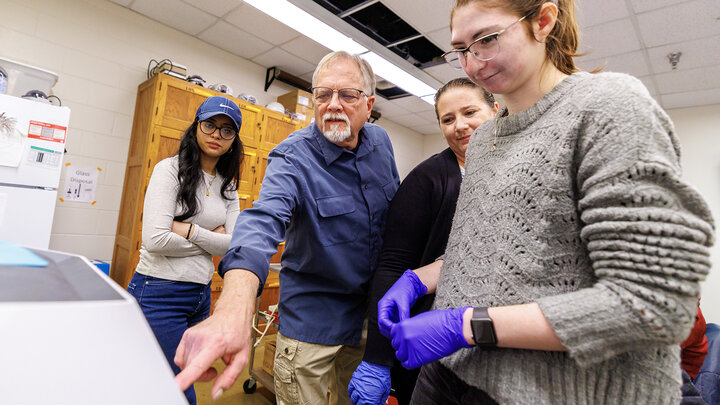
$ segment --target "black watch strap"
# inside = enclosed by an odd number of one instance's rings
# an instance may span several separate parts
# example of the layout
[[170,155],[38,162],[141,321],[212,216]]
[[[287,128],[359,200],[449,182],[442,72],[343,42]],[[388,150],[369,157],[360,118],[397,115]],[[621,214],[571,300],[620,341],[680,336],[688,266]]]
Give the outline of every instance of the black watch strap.
[[488,313],[487,307],[473,307],[473,314],[471,322],[471,327],[473,334],[473,339],[477,346],[484,348],[493,348],[497,347],[497,340],[493,322]]

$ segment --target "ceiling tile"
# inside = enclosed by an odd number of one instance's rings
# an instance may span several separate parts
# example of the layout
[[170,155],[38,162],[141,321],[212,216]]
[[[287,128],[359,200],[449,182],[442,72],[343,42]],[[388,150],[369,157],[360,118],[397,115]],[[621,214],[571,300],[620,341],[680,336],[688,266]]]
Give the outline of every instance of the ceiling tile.
[[[716,104],[720,105],[720,88],[690,92],[662,95],[663,107],[667,109],[690,107],[705,105],[711,105]],[[720,108],[718,108],[716,115],[720,115]]]
[[687,0],[631,0],[632,5],[635,12],[640,13],[665,7],[673,5],[687,2]]
[[425,33],[449,26],[450,14],[453,4],[453,0],[381,0],[387,7],[418,31]]
[[282,45],[281,48],[292,54],[297,56],[310,63],[315,65],[326,55],[331,52],[331,50],[304,36],[301,36]]
[[716,20],[720,15],[718,7],[718,0],[698,0],[684,2],[678,5],[637,15],[641,38],[647,47],[654,47],[702,38],[720,35],[720,23]]
[[437,120],[434,108],[434,104],[429,111],[425,111],[417,114],[418,115],[422,118],[423,118],[426,123],[431,123],[429,124],[437,125]]
[[637,77],[638,79],[642,81],[645,86],[650,94],[655,98],[657,99],[658,97],[658,90],[656,85],[655,84],[653,77],[653,76],[648,75],[650,76],[645,76]]
[[584,29],[590,27],[600,24],[628,17],[629,13],[627,8],[627,4],[625,0],[605,0],[601,1],[593,0],[576,0],[576,14],[579,26]]
[[604,66],[606,60],[596,59],[590,59],[583,57],[578,57],[574,59],[574,61],[576,66],[583,71],[592,71],[597,68]]
[[133,0],[109,0],[115,3],[125,7],[128,7]]
[[590,71],[604,66],[603,71],[609,71],[626,73],[638,77],[650,74],[649,68],[646,61],[643,51],[635,51],[626,54],[609,56],[601,59],[586,60],[582,57],[575,60],[583,70]]
[[453,79],[467,76],[463,70],[457,70],[444,63],[442,64],[427,68],[423,70],[430,75],[439,81],[444,84]]
[[640,44],[630,19],[622,19],[589,28],[581,33],[580,53],[587,53],[587,58],[597,59],[609,57],[610,55],[623,54],[640,49]]
[[236,27],[221,20],[200,34],[199,38],[215,46],[247,59],[251,59],[273,48],[273,45],[258,38],[253,35],[243,31]]
[[663,73],[673,71],[667,55],[672,52],[678,51],[682,52],[677,68],[681,70],[716,65],[720,65],[720,36],[708,38],[659,47],[651,48],[648,51],[649,57],[652,67],[654,73]]
[[447,26],[439,30],[431,32],[426,35],[436,46],[443,50],[449,50],[452,48],[450,44],[451,42],[451,32],[448,25]]
[[380,96],[376,96],[375,101],[373,108],[374,109],[382,113],[383,118],[387,118],[392,120],[391,116],[392,117],[400,115],[405,115],[410,112],[397,105],[392,101],[386,100]]
[[399,115],[395,116],[392,118],[388,118],[397,123],[406,127],[420,126],[425,125],[429,125],[433,122],[429,122],[424,116],[417,114],[409,113],[411,114]]
[[677,93],[710,89],[715,88],[720,88],[720,66],[717,65],[712,67],[701,68],[690,70],[679,70],[656,75],[656,81],[659,87],[659,92],[663,95],[670,93]]
[[314,72],[314,68],[312,72],[311,72],[300,75],[299,77],[308,82],[312,82],[312,77]]
[[135,0],[130,9],[176,29],[195,36],[217,21],[217,18],[201,10],[187,4],[179,0]]
[[437,124],[437,122],[435,118],[434,107],[433,108],[432,112],[428,111],[423,112],[414,114],[418,117],[418,118],[412,126],[416,126],[432,124]]
[[243,30],[263,39],[268,42],[278,45],[283,44],[301,35],[298,32],[272,18],[251,6],[247,4],[243,4],[242,6],[234,10],[223,19]]
[[279,48],[273,48],[273,49],[254,58],[252,60],[262,66],[267,67],[276,66],[285,71],[291,74],[299,76],[313,70],[315,66]]
[[213,15],[219,17],[223,17],[230,11],[240,5],[243,2],[240,0],[182,0],[187,3],[192,5]]
[[434,111],[434,106],[429,104],[422,100],[418,97],[414,96],[409,96],[394,100],[393,101],[396,105],[410,112],[416,113],[428,111]]
[[433,124],[418,126],[411,127],[409,128],[424,135],[437,135],[442,136],[441,130],[440,129],[437,123]]

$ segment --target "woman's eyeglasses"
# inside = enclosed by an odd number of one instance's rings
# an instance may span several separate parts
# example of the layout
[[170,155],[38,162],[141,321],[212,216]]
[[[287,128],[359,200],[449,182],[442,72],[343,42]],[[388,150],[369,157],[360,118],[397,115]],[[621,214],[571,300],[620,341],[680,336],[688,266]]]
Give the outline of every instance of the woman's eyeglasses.
[[466,64],[466,53],[469,53],[479,61],[489,61],[496,57],[500,51],[500,47],[498,37],[513,26],[526,18],[526,15],[499,31],[494,33],[483,36],[474,40],[468,47],[460,49],[454,49],[443,54],[442,56],[450,66],[458,70],[464,68]]
[[216,129],[220,129],[220,134],[223,139],[228,140],[234,139],[237,133],[233,128],[227,127],[219,127],[210,121],[201,121],[199,126],[202,132],[207,135],[212,135]]
[[351,88],[346,88],[337,90],[326,87],[313,87],[312,89],[314,101],[319,104],[324,104],[330,102],[335,92],[337,92],[341,103],[351,105],[357,103],[364,92],[360,90]]

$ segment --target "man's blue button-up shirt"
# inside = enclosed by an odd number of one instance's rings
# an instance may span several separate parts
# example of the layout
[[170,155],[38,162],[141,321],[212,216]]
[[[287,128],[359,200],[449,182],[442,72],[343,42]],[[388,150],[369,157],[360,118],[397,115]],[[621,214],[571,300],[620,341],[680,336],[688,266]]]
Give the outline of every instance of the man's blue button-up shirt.
[[222,276],[229,269],[245,269],[254,272],[263,284],[267,277],[270,259],[280,241],[287,240],[281,261],[280,284],[280,332],[284,335],[301,341],[329,345],[356,344],[360,341],[363,321],[366,314],[369,285],[379,255],[389,203],[399,186],[399,178],[389,137],[383,129],[373,124],[365,124],[361,130],[359,147],[354,151],[349,151],[329,142],[314,123],[292,134],[270,152],[259,198],[250,209],[243,210],[238,216],[229,250],[220,263],[219,271]]

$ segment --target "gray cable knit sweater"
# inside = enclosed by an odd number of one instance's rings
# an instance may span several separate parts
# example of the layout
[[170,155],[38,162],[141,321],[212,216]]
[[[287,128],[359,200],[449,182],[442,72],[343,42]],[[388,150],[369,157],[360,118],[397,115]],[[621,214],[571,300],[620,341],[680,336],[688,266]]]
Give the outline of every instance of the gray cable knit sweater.
[[[498,306],[537,302],[568,352],[549,352],[511,349],[464,349],[440,361],[465,382],[481,389],[503,404],[678,404],[680,399],[681,374],[678,343],[688,335],[695,316],[699,285],[709,272],[709,249],[713,240],[712,216],[701,196],[681,179],[678,144],[671,121],[638,80],[626,75],[575,73],[563,81],[528,110],[484,123],[471,138],[467,161],[467,173],[463,181],[435,301],[436,309],[473,306]],[[492,149],[495,125],[499,125],[496,150]]]

